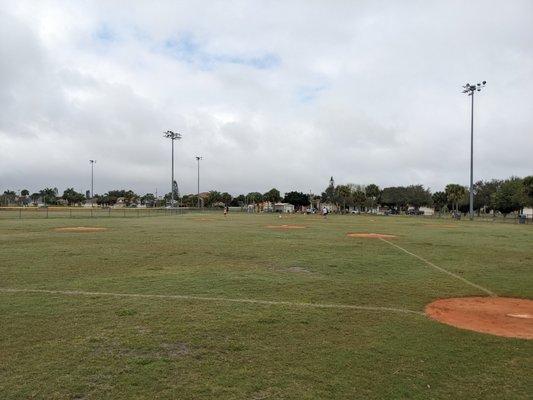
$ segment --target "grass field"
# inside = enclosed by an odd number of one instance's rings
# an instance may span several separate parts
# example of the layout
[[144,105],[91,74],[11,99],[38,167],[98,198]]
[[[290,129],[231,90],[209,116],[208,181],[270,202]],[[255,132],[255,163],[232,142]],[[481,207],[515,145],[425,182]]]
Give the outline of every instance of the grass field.
[[[275,215],[188,215],[148,218],[0,220],[0,399],[328,399],[383,398],[524,399],[533,397],[533,341],[499,337],[462,330],[430,320],[423,315],[424,306],[437,298],[487,294],[483,291],[437,269],[379,239],[346,238],[347,232],[376,232],[396,235],[395,244],[499,296],[533,298],[533,227],[520,225],[442,221],[403,217],[330,216],[327,220],[312,216],[293,216],[280,220]],[[67,226],[106,227],[107,231],[87,233],[57,232],[52,229]],[[266,229],[266,225],[303,224],[307,229]]]

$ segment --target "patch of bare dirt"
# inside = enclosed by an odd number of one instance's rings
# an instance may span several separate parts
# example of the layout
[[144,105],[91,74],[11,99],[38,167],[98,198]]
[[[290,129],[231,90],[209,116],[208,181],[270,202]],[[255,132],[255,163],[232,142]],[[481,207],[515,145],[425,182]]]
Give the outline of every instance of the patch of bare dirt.
[[373,239],[380,238],[386,239],[397,238],[395,237],[397,236],[388,234],[368,233],[348,233],[347,235],[348,237],[359,238],[375,238]]
[[440,322],[460,328],[499,336],[526,339],[533,339],[533,300],[525,299],[494,297],[467,297],[461,298],[439,299],[427,305],[425,311],[429,317]]
[[96,232],[104,231],[108,230],[108,228],[102,227],[61,227],[59,228],[54,228],[53,230],[57,232],[83,232],[81,233]]
[[307,226],[301,225],[294,225],[284,224],[282,225],[268,225],[265,227],[272,229],[303,229],[307,228]]
[[161,350],[159,353],[160,356],[170,358],[174,358],[190,354],[190,350],[188,346],[184,343],[165,343],[161,345]]

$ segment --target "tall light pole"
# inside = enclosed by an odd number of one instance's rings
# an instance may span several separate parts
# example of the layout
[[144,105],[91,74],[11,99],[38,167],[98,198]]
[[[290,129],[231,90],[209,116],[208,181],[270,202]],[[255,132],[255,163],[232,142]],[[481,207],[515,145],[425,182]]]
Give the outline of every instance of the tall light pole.
[[470,202],[469,208],[470,220],[473,220],[474,214],[474,210],[473,201],[474,197],[473,192],[473,140],[474,118],[474,95],[476,91],[480,91],[486,85],[486,81],[482,81],[481,83],[473,84],[466,83],[463,87],[463,93],[467,93],[471,98],[471,135],[470,158],[470,181],[469,204]]
[[197,207],[200,208],[200,195],[199,197],[200,191],[200,160],[202,160],[204,158],[200,156],[196,156],[197,164]]
[[94,165],[96,162],[96,160],[91,160],[93,159],[89,160],[89,161],[91,165],[91,207],[93,206],[94,192]]
[[171,139],[172,145],[172,151],[171,182],[171,207],[174,207],[174,141],[182,138],[181,134],[169,130],[165,132],[164,133],[164,137],[167,138]]

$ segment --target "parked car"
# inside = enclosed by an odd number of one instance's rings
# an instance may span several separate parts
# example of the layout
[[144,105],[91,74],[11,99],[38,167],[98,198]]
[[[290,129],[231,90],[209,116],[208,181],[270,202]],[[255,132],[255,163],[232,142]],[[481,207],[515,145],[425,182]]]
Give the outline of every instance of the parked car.
[[406,215],[424,215],[424,212],[416,209],[411,209],[406,211]]

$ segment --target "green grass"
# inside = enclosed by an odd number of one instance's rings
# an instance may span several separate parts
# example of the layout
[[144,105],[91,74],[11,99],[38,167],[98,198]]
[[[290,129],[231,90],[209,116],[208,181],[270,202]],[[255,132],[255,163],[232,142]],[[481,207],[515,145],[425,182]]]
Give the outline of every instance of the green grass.
[[[533,387],[533,341],[497,337],[453,328],[418,315],[389,312],[173,299],[0,292],[0,399],[153,399],[283,399],[426,398],[511,399],[530,398]],[[423,311],[425,304],[442,297],[484,295],[481,291],[432,268],[380,240],[347,238],[346,232],[377,232],[398,235],[395,243],[464,278],[504,296],[533,298],[533,228],[529,226],[462,221],[457,222],[401,217],[331,216],[326,220],[313,216],[296,216],[280,220],[274,215],[231,214],[227,218],[210,213],[214,221],[198,221],[199,215],[145,218],[0,220],[0,287],[118,293],[178,295],[389,307]],[[103,233],[55,233],[52,228],[67,226],[101,226],[110,228]],[[285,231],[266,229],[267,224],[307,224],[307,229]]]

